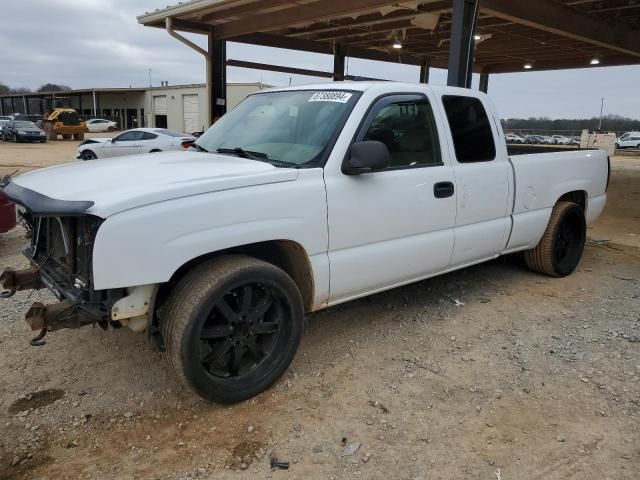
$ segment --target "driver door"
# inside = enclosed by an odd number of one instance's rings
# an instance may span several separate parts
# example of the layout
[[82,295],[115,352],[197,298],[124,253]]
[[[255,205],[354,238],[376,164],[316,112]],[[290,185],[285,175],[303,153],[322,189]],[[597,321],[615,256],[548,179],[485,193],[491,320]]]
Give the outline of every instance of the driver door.
[[106,156],[110,157],[135,154],[140,152],[141,146],[141,142],[144,132],[140,131],[126,131],[112,139],[110,146],[108,144],[104,150]]
[[[432,99],[426,94],[388,95],[375,102],[354,140],[375,140],[385,144],[390,153],[391,163],[385,170],[357,175],[346,175],[342,171],[325,169],[329,221],[330,305],[423,278],[442,271],[448,267],[453,250],[456,207],[455,179],[450,161],[446,138],[436,125]],[[443,194],[440,187],[447,185],[447,192]]]

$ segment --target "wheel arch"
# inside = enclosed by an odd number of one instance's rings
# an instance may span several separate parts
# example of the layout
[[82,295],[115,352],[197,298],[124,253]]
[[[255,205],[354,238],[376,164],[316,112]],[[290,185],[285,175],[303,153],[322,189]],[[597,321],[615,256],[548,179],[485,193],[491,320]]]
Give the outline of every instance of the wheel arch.
[[156,312],[161,308],[170,293],[179,281],[191,270],[209,259],[220,256],[232,254],[246,255],[269,263],[285,271],[292,279],[300,291],[305,311],[309,312],[313,309],[315,290],[313,270],[307,253],[303,246],[292,240],[273,240],[241,245],[210,253],[191,259],[176,270],[169,281],[160,285],[157,294],[153,307]]
[[586,212],[587,207],[588,193],[584,190],[576,190],[565,193],[558,198],[555,204],[562,201],[571,202],[578,204],[582,208],[583,212]]

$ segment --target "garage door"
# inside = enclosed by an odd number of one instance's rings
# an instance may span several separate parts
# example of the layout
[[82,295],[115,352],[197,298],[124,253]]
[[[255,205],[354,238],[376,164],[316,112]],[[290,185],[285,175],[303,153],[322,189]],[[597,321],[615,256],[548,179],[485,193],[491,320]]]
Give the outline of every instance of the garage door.
[[192,133],[200,130],[199,124],[198,95],[183,95],[183,131],[186,133]]
[[167,100],[167,96],[154,96],[153,99],[154,115],[168,115]]

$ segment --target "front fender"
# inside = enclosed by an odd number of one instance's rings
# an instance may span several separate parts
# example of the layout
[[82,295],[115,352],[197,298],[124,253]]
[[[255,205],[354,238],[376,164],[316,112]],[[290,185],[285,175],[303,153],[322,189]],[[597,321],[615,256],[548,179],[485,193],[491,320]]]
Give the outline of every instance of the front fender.
[[107,218],[98,231],[93,251],[93,277],[96,290],[162,283],[167,282],[182,265],[200,256],[243,245],[272,240],[290,240],[302,245],[310,256],[321,254],[327,251],[328,243],[326,201],[323,178],[321,169],[304,170],[296,181],[239,188],[170,200],[125,211]]

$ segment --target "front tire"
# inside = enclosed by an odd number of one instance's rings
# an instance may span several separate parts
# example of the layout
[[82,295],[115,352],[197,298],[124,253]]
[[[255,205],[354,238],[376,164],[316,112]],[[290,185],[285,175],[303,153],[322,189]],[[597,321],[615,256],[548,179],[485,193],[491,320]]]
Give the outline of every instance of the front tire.
[[586,239],[586,222],[583,210],[578,204],[571,202],[559,201],[554,207],[546,230],[542,238],[536,247],[525,252],[525,261],[528,268],[537,272],[556,277],[563,277],[569,275],[577,266],[582,256]]
[[168,299],[161,320],[161,331],[165,346],[164,357],[184,383],[205,399],[222,403],[234,403],[248,399],[267,389],[285,372],[295,355],[303,332],[304,318],[303,302],[297,286],[284,271],[271,264],[246,256],[230,255],[215,258],[197,267],[180,280]]
[[81,155],[81,159],[85,161],[88,161],[97,159],[97,156],[93,151],[89,150],[84,150]]

